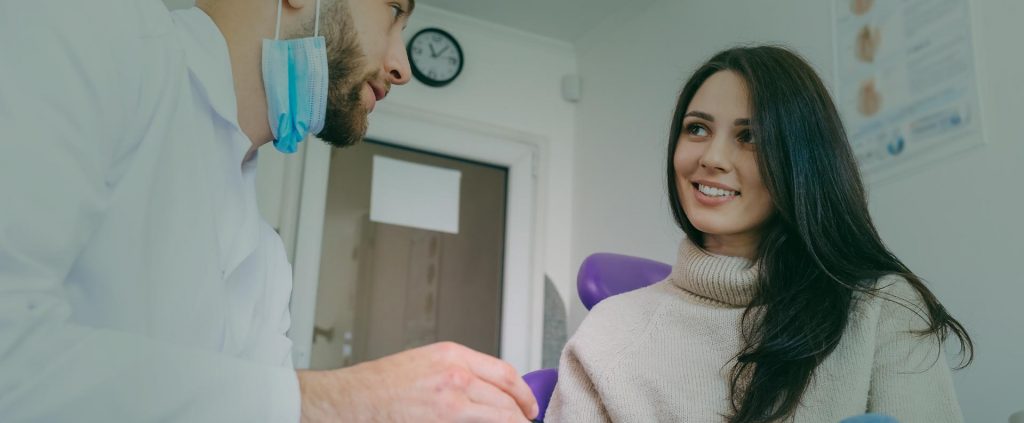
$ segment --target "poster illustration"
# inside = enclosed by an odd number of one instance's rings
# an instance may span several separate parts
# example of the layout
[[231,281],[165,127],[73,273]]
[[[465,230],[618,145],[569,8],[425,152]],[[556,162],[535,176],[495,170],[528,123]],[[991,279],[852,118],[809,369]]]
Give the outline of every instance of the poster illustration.
[[973,148],[983,143],[980,122],[975,63],[968,0],[833,0],[837,106],[844,121],[851,145],[866,178],[872,181],[943,154]]

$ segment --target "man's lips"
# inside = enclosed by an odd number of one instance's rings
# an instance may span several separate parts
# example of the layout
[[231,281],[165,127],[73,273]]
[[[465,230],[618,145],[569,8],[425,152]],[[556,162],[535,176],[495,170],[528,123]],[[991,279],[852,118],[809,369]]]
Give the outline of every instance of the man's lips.
[[373,92],[376,101],[379,101],[385,98],[388,93],[386,89],[375,84],[370,82],[368,82]]

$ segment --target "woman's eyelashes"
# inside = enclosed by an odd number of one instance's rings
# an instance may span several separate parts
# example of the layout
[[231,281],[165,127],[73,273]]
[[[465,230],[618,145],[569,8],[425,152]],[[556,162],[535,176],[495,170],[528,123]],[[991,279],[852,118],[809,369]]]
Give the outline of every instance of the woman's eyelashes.
[[690,123],[686,125],[687,133],[693,136],[703,138],[709,136],[710,132],[706,126],[700,123]]
[[[691,122],[684,125],[687,134],[688,134],[693,138],[705,139],[711,137],[711,131],[706,124],[698,122]],[[736,136],[737,141],[743,144],[754,144],[754,139],[752,133],[749,129],[743,128],[745,129],[740,129]]]
[[743,130],[741,130],[737,137],[738,141],[745,144],[753,144],[754,140],[751,132],[748,128]]

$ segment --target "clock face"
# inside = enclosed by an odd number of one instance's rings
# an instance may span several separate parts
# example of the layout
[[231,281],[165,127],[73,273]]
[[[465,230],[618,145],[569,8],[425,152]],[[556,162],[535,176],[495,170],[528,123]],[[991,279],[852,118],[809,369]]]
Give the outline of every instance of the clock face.
[[453,81],[461,72],[463,64],[463,54],[459,45],[451,35],[441,29],[429,28],[420,31],[412,37],[408,45],[408,52],[413,75],[422,82],[430,86],[437,87],[446,85]]

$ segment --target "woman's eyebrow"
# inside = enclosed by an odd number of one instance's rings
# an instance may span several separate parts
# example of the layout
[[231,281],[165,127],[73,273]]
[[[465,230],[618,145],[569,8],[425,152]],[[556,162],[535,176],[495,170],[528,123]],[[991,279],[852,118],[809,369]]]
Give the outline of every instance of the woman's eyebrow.
[[691,116],[707,120],[707,121],[714,122],[715,118],[711,115],[707,113],[699,111],[690,111],[684,115],[684,117]]
[[[706,120],[710,122],[714,122],[715,120],[714,116],[704,112],[698,111],[690,111],[683,116],[686,117],[695,117],[700,118]],[[734,126],[750,126],[750,118],[739,118],[734,121]]]

